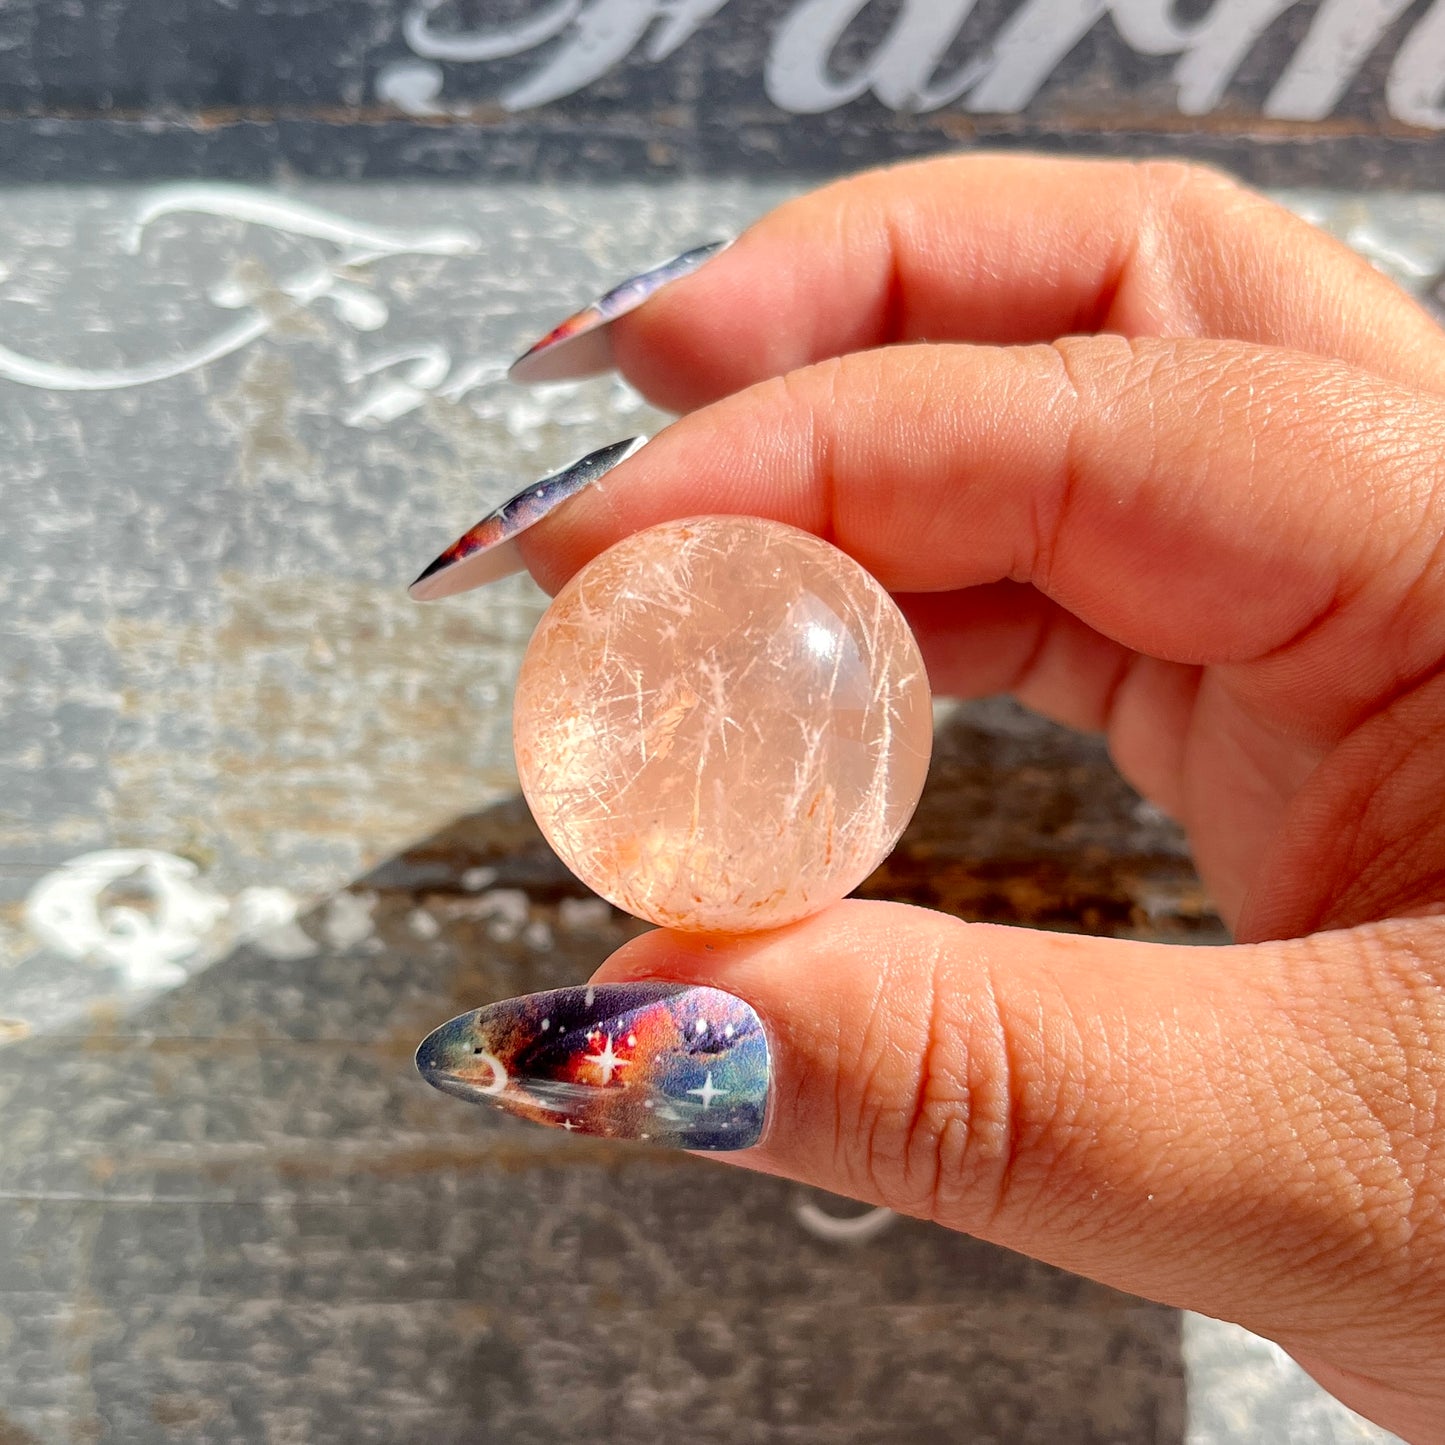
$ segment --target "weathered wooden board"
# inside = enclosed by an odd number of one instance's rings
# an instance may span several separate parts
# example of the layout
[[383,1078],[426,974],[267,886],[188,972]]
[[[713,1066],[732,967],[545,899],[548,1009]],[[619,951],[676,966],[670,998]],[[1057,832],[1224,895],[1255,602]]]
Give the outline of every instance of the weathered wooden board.
[[[0,1050],[0,1441],[423,1442],[606,1440],[914,1442],[1181,1442],[1186,1389],[1179,1316],[933,1228],[901,1220],[867,1242],[829,1242],[797,1207],[857,1210],[688,1157],[588,1144],[491,1116],[431,1093],[409,1069],[419,1033],[476,1000],[575,981],[638,926],[584,896],[515,800],[455,821],[300,920],[310,950],[243,947],[129,1017],[93,1010],[83,1024]],[[993,917],[1156,926],[1212,936],[1174,835],[1123,792],[1097,749],[998,710],[944,729],[930,801],[905,855],[1012,858],[1019,908],[1000,895],[982,910]],[[1038,870],[1038,855],[1100,854],[1126,837],[1116,862],[1095,864],[1084,901]],[[1291,1401],[1276,1392],[1268,1408],[1287,1419]]]
[[[845,1240],[817,1212],[851,1207],[698,1161],[552,1136],[435,1096],[410,1071],[411,1047],[440,1018],[486,998],[580,980],[634,926],[584,894],[545,848],[515,796],[508,744],[510,682],[542,597],[521,579],[452,607],[416,609],[400,587],[445,538],[523,481],[595,443],[663,420],[608,380],[526,396],[500,384],[503,362],[542,327],[643,259],[733,230],[813,178],[870,162],[976,144],[1201,156],[1278,185],[1416,187],[1418,194],[1294,190],[1290,199],[1437,305],[1445,264],[1445,0],[273,0],[261,7],[220,0],[7,0],[0,8],[0,177],[15,183],[0,211],[0,603],[0,1442],[545,1442],[620,1438],[814,1443],[1377,1441],[1267,1346],[911,1221]],[[1121,785],[1099,747],[990,701],[944,719],[929,793],[903,845],[863,890],[993,921],[1210,943],[1223,938],[1174,829]],[[348,266],[346,238],[361,226],[395,231],[385,256]]]
[[[401,588],[437,544],[518,483],[596,441],[658,420],[609,380],[529,396],[499,384],[503,360],[549,320],[644,256],[737,227],[800,183],[694,179],[672,183],[26,188],[0,208],[0,385],[3,639],[0,648],[0,1442],[434,1442],[666,1439],[804,1442],[1104,1442],[1223,1445],[1241,1432],[1316,1445],[1371,1438],[1266,1345],[910,1221],[854,1241],[821,1237],[817,1210],[853,1207],[687,1158],[588,1144],[471,1110],[424,1087],[409,1065],[416,1039],[441,1018],[488,998],[581,980],[634,926],[584,894],[546,849],[516,798],[507,742],[511,679],[542,598],[521,579],[449,605],[418,609]],[[1222,939],[1175,830],[1120,783],[1098,746],[992,701],[943,720],[931,786],[902,847],[864,890],[997,921],[1209,943]],[[1445,199],[1314,194],[1291,198],[1429,295],[1445,265]],[[360,269],[338,260],[351,229],[398,226],[393,253]],[[38,934],[23,900],[42,879],[64,905]],[[56,865],[112,849],[144,850],[85,872]]]
[[704,0],[276,0],[264,8],[213,1],[180,7],[155,0],[12,0],[0,9],[0,175],[33,180],[87,174],[257,176],[287,171],[339,177],[478,174],[506,176],[831,173],[875,161],[975,144],[1186,154],[1227,164],[1262,182],[1433,186],[1442,174],[1445,121],[1445,7],[1440,0]]

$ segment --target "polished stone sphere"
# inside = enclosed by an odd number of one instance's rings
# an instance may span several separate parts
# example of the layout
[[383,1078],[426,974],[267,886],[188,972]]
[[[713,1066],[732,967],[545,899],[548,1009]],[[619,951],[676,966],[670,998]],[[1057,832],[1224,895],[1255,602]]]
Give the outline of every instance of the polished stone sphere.
[[680,930],[742,932],[776,927],[821,910],[854,889],[892,849],[918,802],[933,742],[930,694],[919,647],[894,601],[859,564],[827,542],[790,526],[751,517],[709,516],[655,526],[619,542],[580,571],[555,598],[529,644],[516,688],[514,738],[521,785],[541,829],[560,857],[595,891],[638,917]]

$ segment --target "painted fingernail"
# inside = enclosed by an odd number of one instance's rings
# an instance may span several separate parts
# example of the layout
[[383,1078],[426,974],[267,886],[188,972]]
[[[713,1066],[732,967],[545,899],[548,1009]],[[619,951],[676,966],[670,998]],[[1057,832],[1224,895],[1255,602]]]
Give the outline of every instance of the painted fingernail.
[[596,450],[558,472],[531,484],[495,509],[454,542],[423,570],[408,588],[410,596],[417,601],[431,601],[463,592],[524,569],[515,538],[634,454],[648,441],[645,436],[636,436]]
[[665,1147],[714,1151],[742,1150],[757,1142],[763,1130],[770,1074],[769,1047],[758,1015],[741,999],[711,988],[645,982],[560,989],[502,1001],[450,1020],[419,1046],[415,1063],[425,1079],[441,1091],[570,1132],[647,1141]]
[[663,287],[688,275],[732,244],[731,239],[712,242],[689,250],[672,259],[626,279],[586,307],[565,320],[536,343],[512,364],[508,374],[512,381],[524,384],[581,379],[607,371],[614,365],[608,331],[611,323],[640,306]]

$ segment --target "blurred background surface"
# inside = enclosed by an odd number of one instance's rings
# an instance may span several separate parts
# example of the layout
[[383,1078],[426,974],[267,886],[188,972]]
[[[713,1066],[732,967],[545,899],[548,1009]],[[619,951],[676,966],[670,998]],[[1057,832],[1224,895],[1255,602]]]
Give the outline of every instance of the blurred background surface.
[[[429,609],[408,602],[404,583],[486,507],[598,442],[665,422],[614,378],[524,393],[501,381],[506,361],[556,320],[636,267],[738,229],[788,195],[865,164],[979,145],[1201,157],[1253,180],[1335,232],[1438,309],[1445,262],[1445,5],[1395,0],[415,0],[7,1],[0,12],[0,499],[0,699],[0,1445],[60,1441],[468,1441],[1175,1442],[1381,1440],[1266,1344],[1232,1328],[1140,1302],[964,1238],[693,1160],[553,1136],[432,1094],[409,1067],[414,1042],[440,1019],[490,998],[578,981],[637,926],[587,894],[546,849],[517,797],[509,743],[511,680],[544,599],[525,578]],[[1212,943],[1223,939],[1175,829],[1116,779],[1101,748],[993,700],[940,712],[937,758],[925,803],[897,854],[863,890],[998,921]]]

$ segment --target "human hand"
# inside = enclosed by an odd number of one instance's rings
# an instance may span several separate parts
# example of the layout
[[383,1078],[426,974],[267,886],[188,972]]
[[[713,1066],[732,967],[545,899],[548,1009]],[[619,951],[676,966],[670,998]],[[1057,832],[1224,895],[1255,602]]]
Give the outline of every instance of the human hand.
[[1209,951],[975,925],[901,905],[849,902],[774,934],[724,941],[653,931],[617,952],[593,982],[657,979],[716,987],[746,1000],[766,1023],[774,1061],[770,1131],[735,1162],[938,1221],[1139,1294],[1235,1320],[1278,1341],[1345,1403],[1416,1442],[1445,1440],[1445,688],[1445,336],[1411,301],[1351,254],[1275,206],[1210,173],[1184,167],[966,157],[869,174],[781,207],[715,260],[612,327],[622,371],[657,403],[689,412],[614,474],[519,539],[535,576],[552,588],[620,536],[669,518],[714,511],[770,516],[831,538],[894,592],[914,626],[939,694],[1010,692],[1050,718],[1103,733],[1124,776],[1186,827],[1200,871],[1240,944]]

